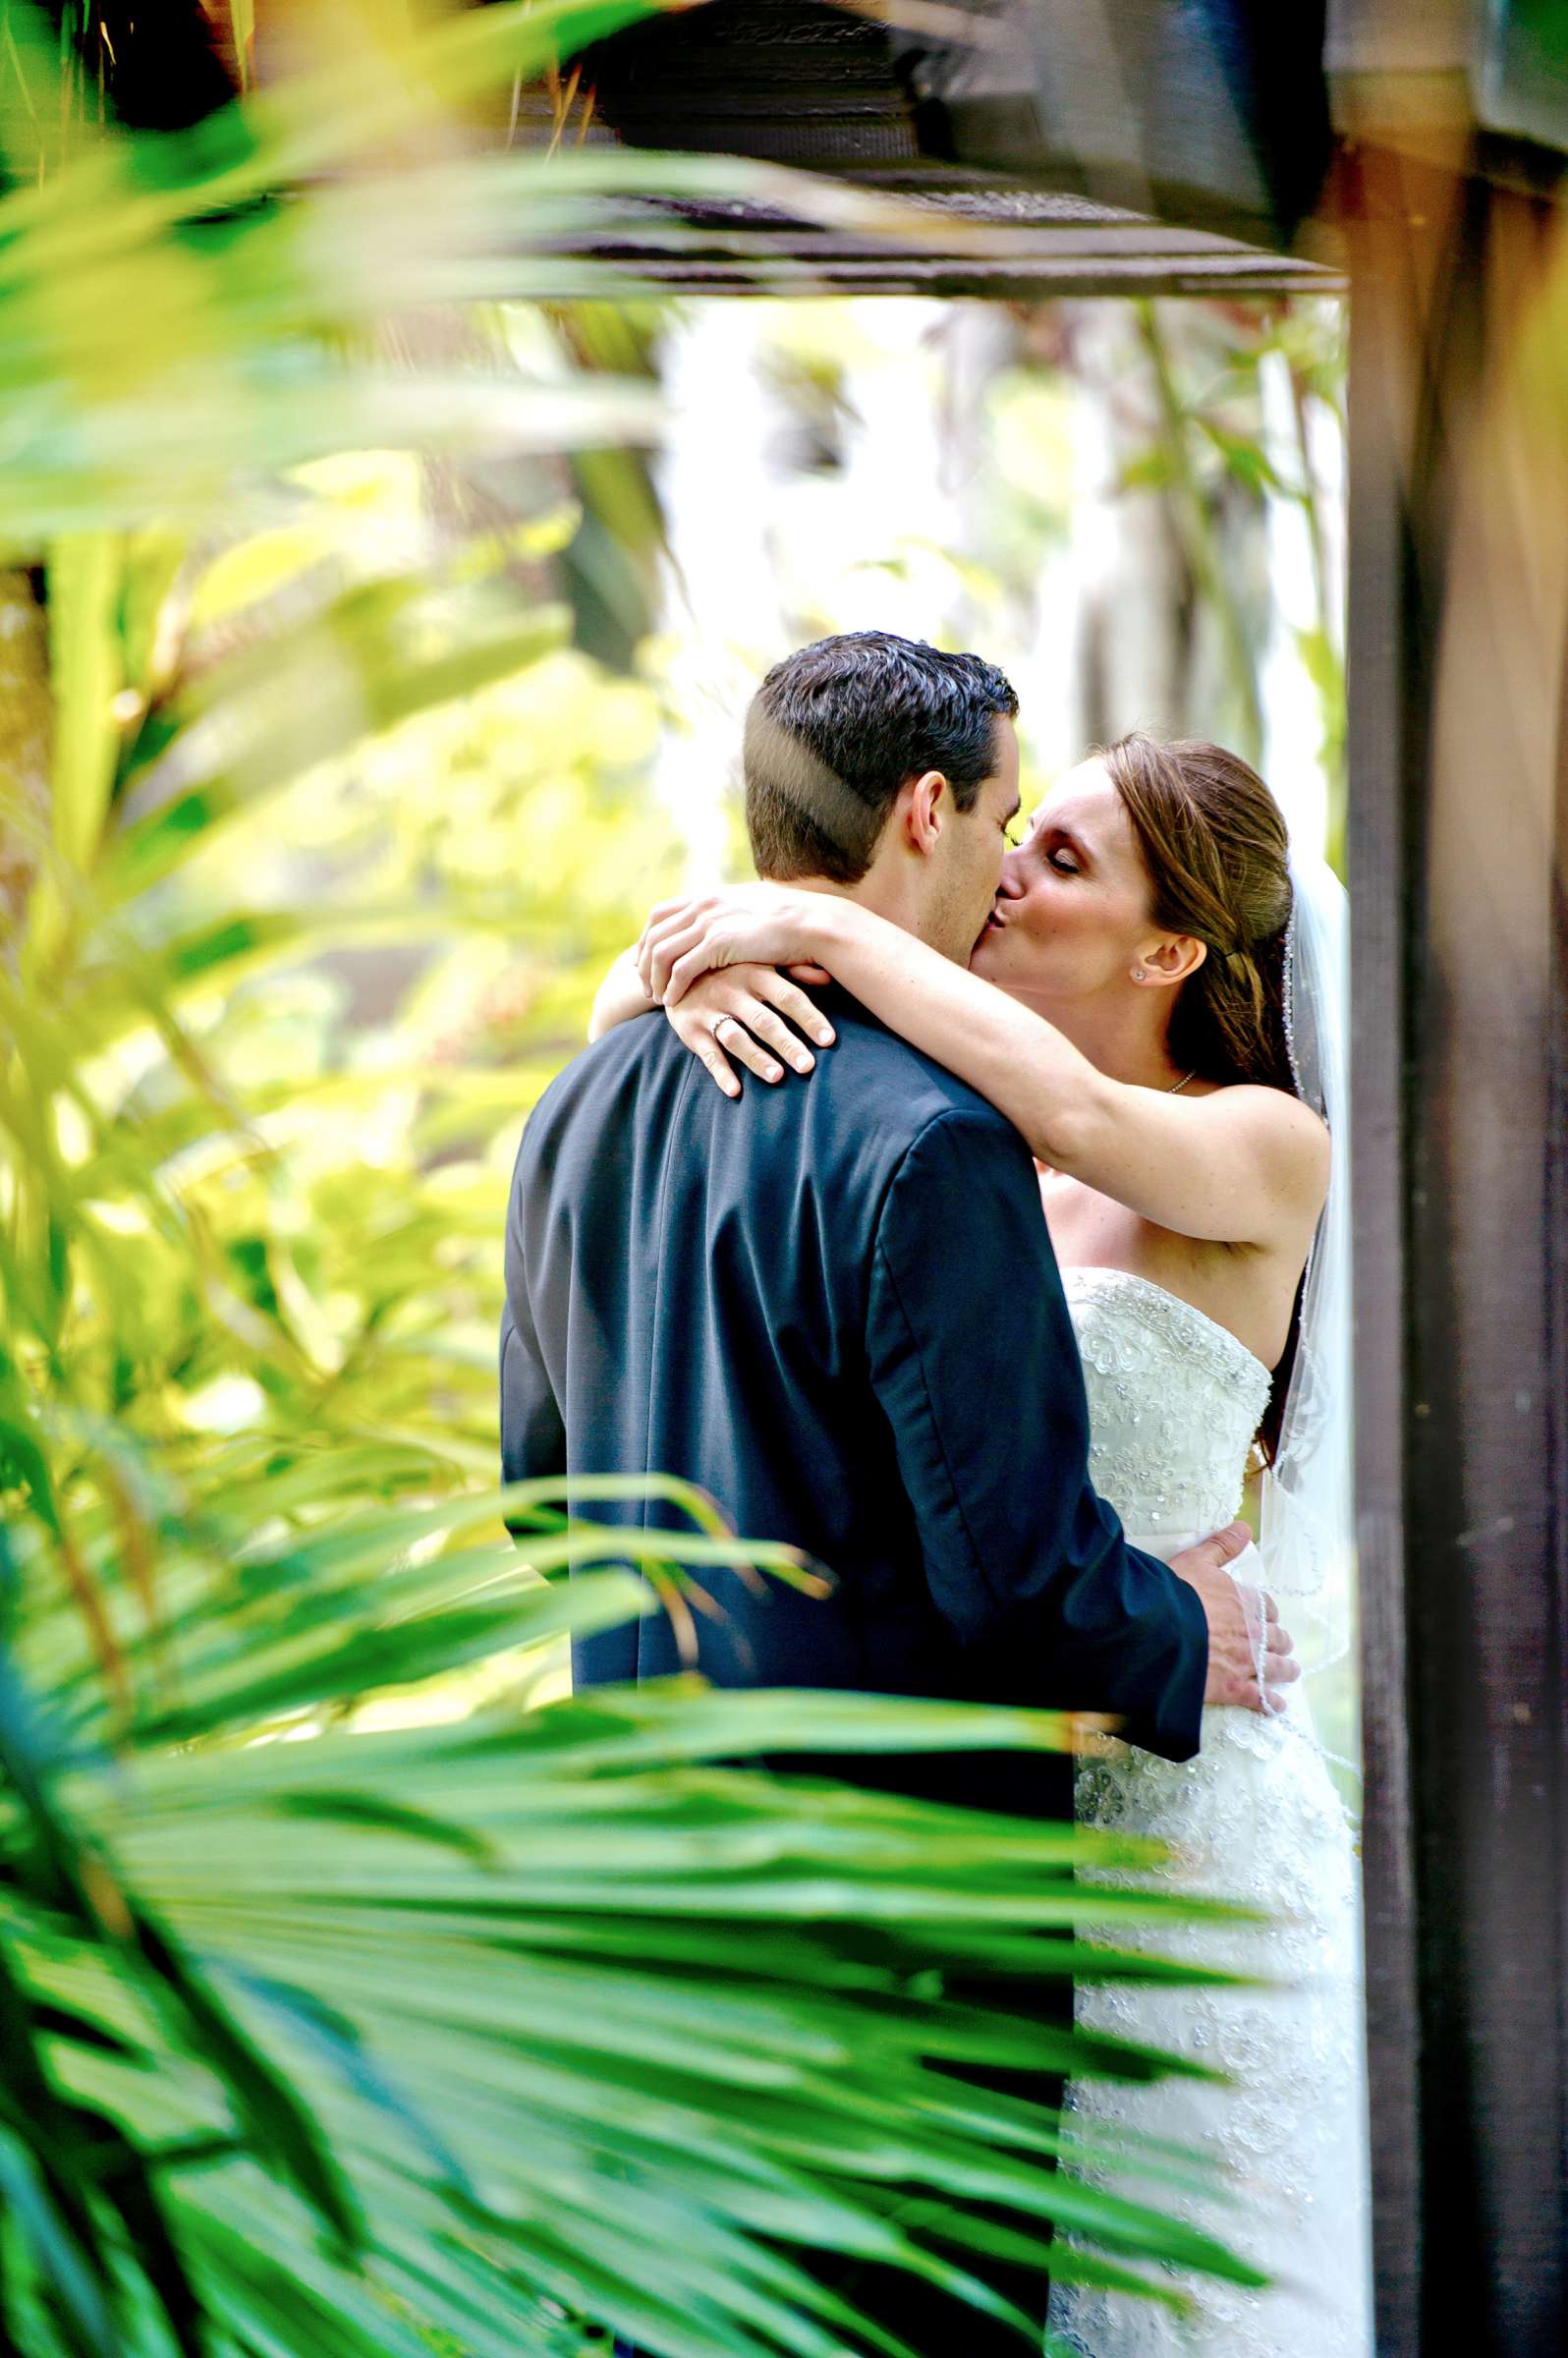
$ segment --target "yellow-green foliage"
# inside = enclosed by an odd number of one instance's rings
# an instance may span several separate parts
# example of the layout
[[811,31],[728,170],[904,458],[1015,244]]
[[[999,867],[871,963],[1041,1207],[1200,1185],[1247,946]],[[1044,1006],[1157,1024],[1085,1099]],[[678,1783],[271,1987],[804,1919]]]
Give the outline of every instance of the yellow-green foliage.
[[[200,1493],[207,1455],[234,1433],[286,1458],[372,1436],[399,1441],[409,1482],[493,1477],[494,1341],[500,1303],[500,1205],[522,1115],[545,1078],[583,1039],[593,984],[672,868],[675,845],[646,781],[658,715],[651,686],[611,676],[564,644],[565,616],[530,608],[499,579],[449,585],[428,563],[414,468],[361,459],[297,478],[292,523],[202,550],[107,534],[74,544],[50,570],[56,703],[111,715],[107,728],[57,731],[55,828],[20,923],[4,1154],[14,1368],[61,1453],[56,1507],[97,1529],[92,1459],[61,1428],[112,1417]],[[463,691],[377,729],[380,713],[453,684]]]

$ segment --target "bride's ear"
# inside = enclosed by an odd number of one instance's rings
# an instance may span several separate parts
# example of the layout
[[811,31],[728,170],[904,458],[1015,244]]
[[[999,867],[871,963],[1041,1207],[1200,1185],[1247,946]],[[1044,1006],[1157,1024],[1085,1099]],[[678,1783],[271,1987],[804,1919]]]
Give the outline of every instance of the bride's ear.
[[1170,987],[1184,982],[1202,967],[1207,956],[1207,945],[1194,937],[1178,935],[1163,937],[1142,953],[1132,971],[1131,980],[1144,986]]

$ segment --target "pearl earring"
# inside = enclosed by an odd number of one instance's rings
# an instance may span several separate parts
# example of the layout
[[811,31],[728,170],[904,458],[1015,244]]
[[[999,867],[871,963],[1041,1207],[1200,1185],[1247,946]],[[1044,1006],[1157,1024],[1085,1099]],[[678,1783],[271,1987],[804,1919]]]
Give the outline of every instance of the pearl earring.
[[1146,970],[1141,964],[1132,969],[1132,979],[1137,982],[1142,982],[1146,979]]

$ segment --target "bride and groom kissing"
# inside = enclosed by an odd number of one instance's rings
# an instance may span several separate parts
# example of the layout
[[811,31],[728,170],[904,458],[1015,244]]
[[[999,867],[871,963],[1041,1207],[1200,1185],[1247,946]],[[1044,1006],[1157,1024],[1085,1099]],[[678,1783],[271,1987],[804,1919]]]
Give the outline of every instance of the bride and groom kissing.
[[[1120,1735],[1091,1759],[1011,1751],[816,1764],[970,1807],[1160,1834],[1172,1849],[1155,1881],[1267,1909],[1264,1925],[1159,1936],[1164,1952],[1268,1979],[1250,1989],[1080,1982],[1076,2018],[1230,2075],[1072,2085],[1068,2124],[1204,2147],[1222,2178],[1160,2190],[1165,2209],[1247,2252],[1272,2279],[1258,2291],[1173,2271],[1169,2307],[1048,2272],[1047,2250],[991,2272],[1023,2316],[1086,2356],[1369,2353],[1353,1835],[1302,1705],[1296,1657],[1271,1597],[1234,1572],[1250,1535],[1235,1518],[1251,1454],[1270,1461],[1293,1590],[1305,1591],[1345,1412],[1316,1333],[1339,1126],[1322,1087],[1330,1016],[1300,985],[1303,895],[1279,812],[1256,772],[1217,746],[1128,738],[1073,770],[1009,849],[1019,809],[1016,695],[992,664],[873,630],[825,639],[776,663],[751,702],[743,741],[747,821],[761,884],[662,906],[598,994],[593,1042],[547,1090],[526,1125],[509,1207],[500,1376],[504,1476],[678,1474],[707,1489],[745,1537],[789,1542],[833,1576],[825,1597],[717,1574],[698,1665],[715,1683],[889,1692],[1109,1713]],[[1018,2331],[887,2271],[833,2277],[883,2328],[932,2358],[1020,2347]],[[682,1666],[671,1625],[658,1615],[579,1642],[576,1684],[662,1677]],[[660,1520],[656,1505],[596,1505],[600,1520]]]

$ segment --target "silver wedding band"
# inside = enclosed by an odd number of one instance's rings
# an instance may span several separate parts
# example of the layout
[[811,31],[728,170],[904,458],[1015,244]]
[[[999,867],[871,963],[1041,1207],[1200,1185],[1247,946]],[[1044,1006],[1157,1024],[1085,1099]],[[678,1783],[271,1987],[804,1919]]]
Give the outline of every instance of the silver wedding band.
[[724,1027],[728,1025],[735,1025],[739,1028],[736,1020],[731,1014],[725,1013],[715,1020],[711,1028],[712,1036],[715,1041],[721,1044],[721,1037]]

